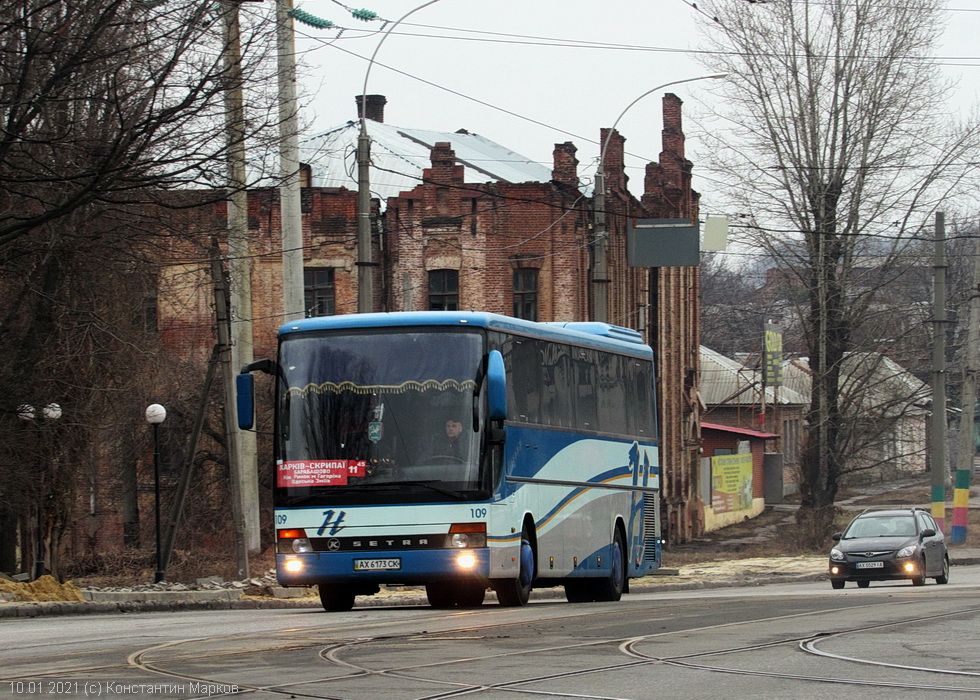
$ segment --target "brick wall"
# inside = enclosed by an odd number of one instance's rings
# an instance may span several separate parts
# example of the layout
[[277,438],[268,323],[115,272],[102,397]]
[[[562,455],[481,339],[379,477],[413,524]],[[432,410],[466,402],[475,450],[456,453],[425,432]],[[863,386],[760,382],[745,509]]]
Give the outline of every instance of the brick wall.
[[[377,228],[374,237],[375,310],[418,310],[428,308],[428,271],[448,268],[459,271],[461,308],[513,313],[513,269],[527,266],[539,270],[538,319],[543,320],[589,320],[592,205],[578,190],[578,164],[573,143],[555,144],[553,181],[544,183],[467,183],[449,143],[434,146],[421,184],[388,200],[384,217],[374,216],[384,236],[383,256]],[[642,196],[638,199],[626,190],[628,179],[623,168],[624,137],[602,128],[600,138],[609,137],[606,154],[609,293],[609,321],[641,330],[658,353],[664,510],[673,541],[684,541],[700,533],[697,493],[699,418],[696,390],[699,367],[698,268],[632,269],[626,262],[626,229],[637,217],[698,217],[698,194],[690,189],[692,164],[685,159],[680,100],[672,94],[664,98],[663,150],[658,163],[647,165]],[[225,207],[220,203],[194,209],[183,224],[199,232],[196,250],[175,250],[161,273],[160,325],[162,342],[203,362],[213,343],[212,292],[208,278],[207,243],[213,232],[223,238]],[[357,311],[356,193],[342,188],[304,188],[302,195],[304,266],[334,267],[337,314]],[[276,330],[282,319],[281,229],[278,192],[255,189],[248,194],[255,356],[272,355]],[[374,103],[379,119],[383,119],[383,103]]]

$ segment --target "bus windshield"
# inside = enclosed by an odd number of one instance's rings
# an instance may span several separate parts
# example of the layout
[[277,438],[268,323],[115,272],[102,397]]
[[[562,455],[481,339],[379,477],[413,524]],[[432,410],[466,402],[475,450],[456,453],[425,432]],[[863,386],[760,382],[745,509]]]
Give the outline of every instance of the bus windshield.
[[460,500],[486,496],[490,479],[481,471],[480,440],[483,410],[479,392],[484,340],[481,332],[389,330],[382,332],[336,332],[293,336],[283,340],[280,350],[277,413],[276,505],[299,505]]

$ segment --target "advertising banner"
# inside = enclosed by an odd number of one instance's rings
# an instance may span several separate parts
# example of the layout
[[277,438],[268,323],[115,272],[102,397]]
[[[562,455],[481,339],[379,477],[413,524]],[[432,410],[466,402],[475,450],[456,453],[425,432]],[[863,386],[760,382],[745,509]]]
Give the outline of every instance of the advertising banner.
[[711,457],[712,485],[712,507],[715,513],[719,513],[750,509],[753,501],[752,493],[753,485],[752,454],[737,454]]

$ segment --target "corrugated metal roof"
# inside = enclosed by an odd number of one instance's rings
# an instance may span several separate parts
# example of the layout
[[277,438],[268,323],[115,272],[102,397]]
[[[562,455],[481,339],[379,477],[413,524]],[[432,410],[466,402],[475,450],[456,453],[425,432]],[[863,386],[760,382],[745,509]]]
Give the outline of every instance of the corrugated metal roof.
[[727,432],[759,438],[775,438],[780,436],[774,433],[758,431],[746,428],[730,426],[726,425],[706,422],[701,421],[701,426],[702,430],[706,429]]
[[[465,132],[439,132],[399,127],[367,119],[366,127],[371,140],[371,189],[374,197],[380,197],[383,207],[387,198],[412,189],[422,183],[422,170],[431,165],[430,150],[436,142],[449,142],[455,153],[458,163],[464,166],[464,180],[471,183],[500,182],[518,183],[529,182],[549,182],[552,178],[551,169],[531,160],[477,134]],[[301,160],[312,167],[312,185],[322,187],[345,187],[351,190],[357,190],[356,154],[360,123],[352,121],[305,140],[301,146]]]
[[[904,415],[927,412],[932,396],[930,387],[889,357],[878,352],[852,352],[845,355],[842,365],[840,392],[842,396],[860,397],[864,407],[884,410],[886,415]],[[811,374],[807,357],[800,357],[784,362],[784,382],[791,386],[809,402],[811,389]]]
[[[700,346],[701,375],[699,392],[703,401],[707,406],[720,405],[757,405],[761,403],[760,393],[762,385],[761,376],[759,372],[704,346]],[[805,398],[791,388],[782,385],[778,391],[778,401],[780,405],[802,405],[806,403]],[[766,387],[766,403],[773,404],[777,395],[772,387]]]

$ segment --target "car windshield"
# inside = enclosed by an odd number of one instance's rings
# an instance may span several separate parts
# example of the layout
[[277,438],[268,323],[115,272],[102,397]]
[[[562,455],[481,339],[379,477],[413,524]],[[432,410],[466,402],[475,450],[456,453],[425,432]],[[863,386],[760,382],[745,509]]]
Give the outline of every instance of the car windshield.
[[859,517],[851,524],[844,535],[844,539],[853,539],[871,537],[911,537],[916,534],[914,518],[910,515],[888,515]]
[[485,485],[481,470],[479,429],[483,418],[479,391],[483,338],[477,332],[400,330],[381,332],[312,334],[285,339],[281,346],[278,403],[278,458],[276,474],[276,502],[284,504],[391,500],[405,497],[417,500],[471,497]]

